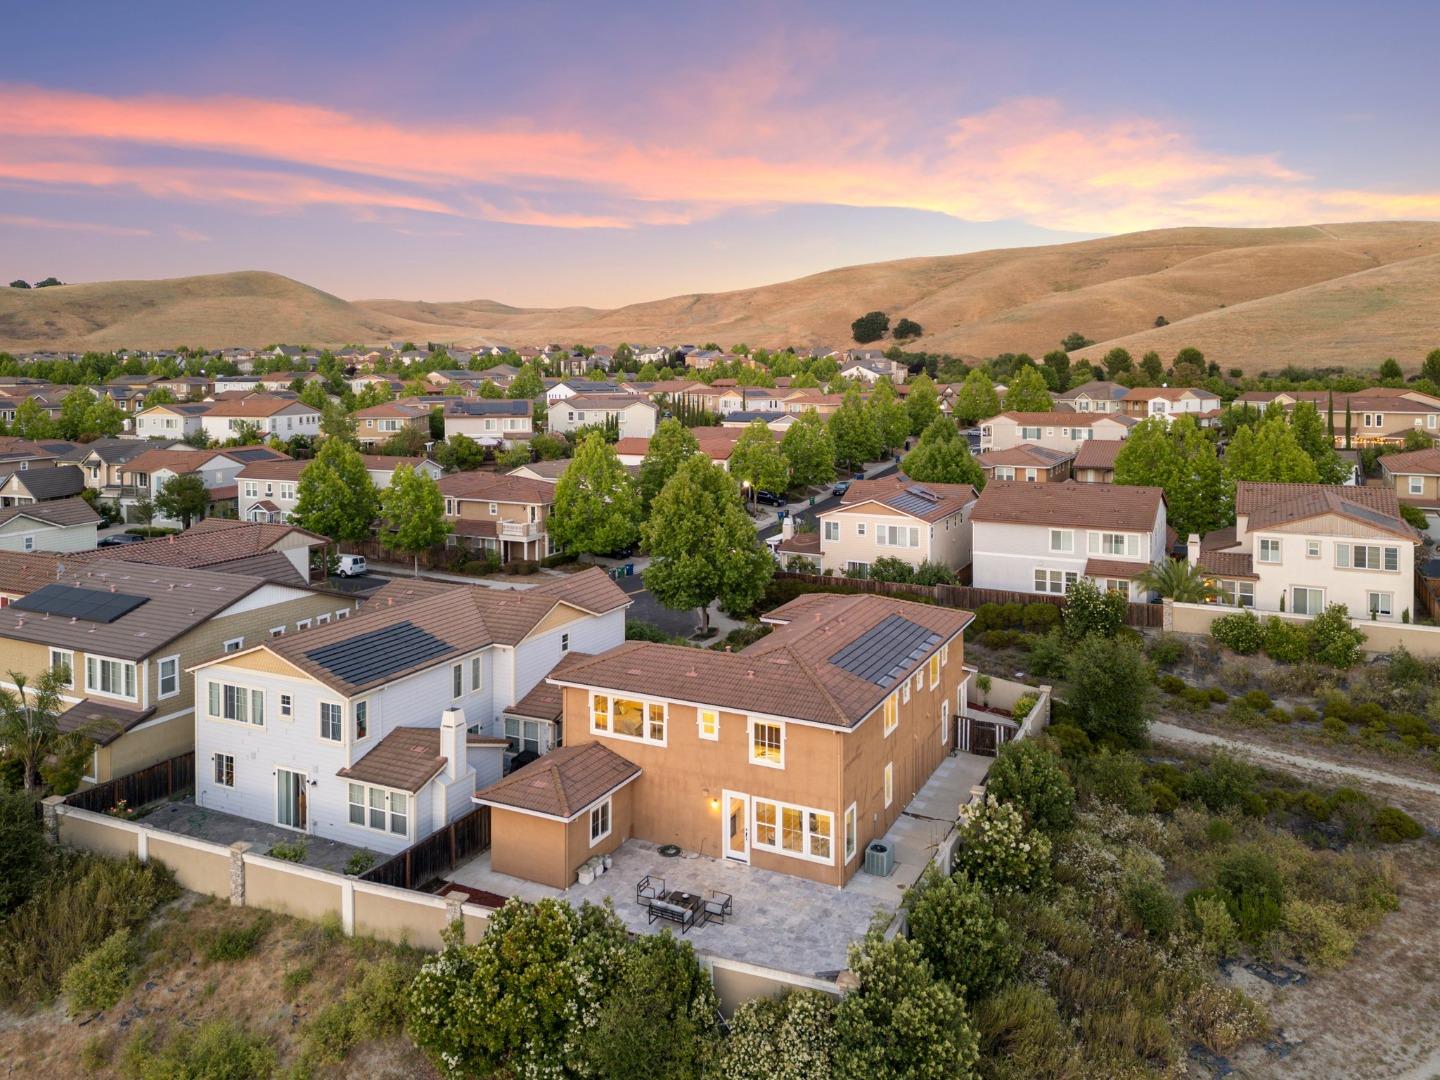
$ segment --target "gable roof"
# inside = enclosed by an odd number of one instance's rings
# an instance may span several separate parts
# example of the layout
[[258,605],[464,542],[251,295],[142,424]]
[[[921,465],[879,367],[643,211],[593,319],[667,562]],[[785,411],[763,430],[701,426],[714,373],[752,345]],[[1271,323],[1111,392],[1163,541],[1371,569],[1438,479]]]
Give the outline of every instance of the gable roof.
[[1121,384],[1109,381],[1097,380],[1091,380],[1072,388],[1060,394],[1054,395],[1054,400],[1061,401],[1072,401],[1082,396],[1094,399],[1116,400],[1125,396],[1127,388]]
[[1104,484],[1086,484],[1071,480],[1060,483],[1039,484],[1007,481],[992,481],[981,494],[972,513],[972,522],[1014,524],[1041,527],[1056,526],[1105,527],[1144,532],[1151,531],[1164,500],[1162,489],[1156,487]]
[[442,495],[450,498],[471,500],[536,504],[551,504],[555,496],[555,484],[525,477],[476,470],[445,475],[437,482]]
[[99,514],[83,498],[58,499],[0,509],[0,526],[18,517],[29,518],[48,525],[64,527],[97,523],[101,520]]
[[1352,486],[1309,484],[1263,483],[1241,481],[1236,484],[1236,517],[1247,517],[1246,528],[1251,532],[1329,514],[1337,515],[1381,531],[1419,542],[1419,534],[1400,517],[1398,496],[1393,486],[1372,485]]
[[395,728],[350,766],[340,768],[336,775],[346,779],[414,793],[418,792],[446,766],[446,759],[441,753],[439,728],[399,726]]
[[217,457],[227,456],[221,451],[213,451],[166,449],[152,449],[135,456],[125,463],[128,471],[140,473],[153,473],[163,469],[178,474],[192,473]]
[[821,512],[819,516],[855,509],[860,504],[874,502],[927,522],[937,521],[959,512],[976,498],[976,491],[971,485],[926,483],[911,481],[902,474],[896,473],[882,478],[853,481],[845,493],[839,506]]
[[56,466],[13,472],[12,476],[37,500],[53,500],[78,495],[85,487],[83,472],[79,467],[72,465],[56,465]]
[[1101,422],[1111,422],[1127,427],[1134,426],[1137,422],[1135,418],[1116,413],[1090,413],[1063,411],[1031,412],[1005,411],[991,419],[1008,419],[1021,426],[1078,427],[1089,427]]
[[1124,444],[1124,440],[1099,440],[1093,439],[1083,441],[1076,452],[1073,464],[1074,469],[1113,469],[1118,455]]
[[641,768],[602,744],[592,742],[574,746],[557,747],[496,783],[475,793],[475,801],[567,821],[572,820],[592,806],[641,774]]
[[292,396],[286,396],[267,394],[248,394],[238,399],[216,400],[206,414],[209,417],[233,417],[237,418],[260,417],[269,417],[292,408],[319,415],[319,411]]
[[92,551],[67,554],[68,559],[95,560],[114,560],[180,568],[206,568],[269,552],[283,539],[293,536],[305,538],[311,547],[328,543],[326,538],[292,525],[245,522],[207,517],[181,533],[114,548],[98,548]]
[[[1029,443],[1022,443],[1006,449],[986,451],[975,456],[976,463],[987,469],[997,466],[1024,466],[1049,468],[1070,460],[1076,456],[1073,452],[1068,452],[1052,449]],[[1096,443],[1113,444],[1121,440],[1087,440],[1085,445]]]
[[[778,628],[737,654],[633,640],[592,658],[578,658],[547,676],[556,684],[590,687],[687,702],[741,713],[760,714],[850,730],[866,717],[941,645],[961,633],[973,618],[971,612],[873,595],[817,594],[806,598],[802,619],[789,604],[764,618]],[[885,664],[884,672],[868,671],[863,665]]]
[[1433,447],[1413,451],[1384,455],[1379,458],[1379,462],[1384,472],[1394,475],[1440,475],[1440,447]]

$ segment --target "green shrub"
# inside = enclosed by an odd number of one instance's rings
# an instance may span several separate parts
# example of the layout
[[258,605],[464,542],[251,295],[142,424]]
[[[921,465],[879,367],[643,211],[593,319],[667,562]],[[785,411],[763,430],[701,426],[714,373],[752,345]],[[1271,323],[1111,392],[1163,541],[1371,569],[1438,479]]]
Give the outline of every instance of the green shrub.
[[1284,888],[1279,869],[1271,857],[1254,847],[1246,847],[1230,853],[1220,864],[1216,872],[1216,885],[1225,896],[1227,908],[1235,922],[1241,939],[1255,948],[1261,946],[1268,934],[1280,925]]
[[310,983],[313,979],[315,971],[314,963],[308,963],[286,970],[282,978],[282,992],[287,1000],[293,1000],[302,988]]
[[7,790],[0,780],[0,921],[29,897],[35,886],[42,881],[50,867],[51,850],[44,837],[33,797],[22,790]]
[[1343,721],[1349,721],[1353,715],[1354,708],[1348,696],[1338,690],[1327,690],[1321,696],[1321,710],[1328,717],[1335,717]]
[[1058,832],[1068,827],[1072,821],[1075,792],[1055,752],[1050,749],[1048,739],[1025,739],[1006,743],[998,753],[987,777],[987,792],[999,800],[1017,805],[1032,826],[1048,832]]
[[1293,721],[1304,723],[1313,723],[1318,719],[1318,715],[1314,709],[1308,706],[1301,705],[1296,707],[1292,710],[1291,717]]
[[272,845],[267,854],[273,858],[296,863],[303,863],[307,850],[307,844],[303,839],[291,842],[282,842]]
[[1061,618],[1060,610],[1058,606],[1042,602],[1025,604],[1022,614],[1022,625],[1025,630],[1032,633],[1041,634],[1045,633],[1059,625]]
[[955,868],[992,895],[1032,892],[1043,887],[1049,881],[1051,842],[1044,834],[1028,829],[1019,807],[999,801],[994,795],[988,795],[984,803],[963,807],[958,829],[960,841]]
[[375,856],[367,850],[357,850],[348,858],[343,872],[349,876],[358,876],[364,874],[375,866]]
[[1417,839],[1424,835],[1424,828],[1405,812],[1397,808],[1386,806],[1376,812],[1373,822],[1374,836],[1383,843],[1391,844]]
[[1078,759],[1088,756],[1092,747],[1092,742],[1084,730],[1071,722],[1057,722],[1050,725],[1046,730],[1046,734],[1058,747],[1062,756],[1068,759]]
[[1025,644],[1027,640],[1024,634],[1018,631],[1003,629],[997,629],[984,632],[979,637],[980,643],[986,647],[997,650],[1002,649],[1019,647]]
[[1234,838],[1234,827],[1230,821],[1218,817],[1210,820],[1206,828],[1206,837],[1209,842],[1216,845],[1228,844]]
[[1250,655],[1259,651],[1264,643],[1264,632],[1259,619],[1248,608],[1218,617],[1211,623],[1210,632],[1212,638],[1221,645],[1241,655]]
[[1032,643],[1028,666],[1033,675],[1043,678],[1059,678],[1064,676],[1068,668],[1069,658],[1069,645],[1057,630],[1051,631],[1034,639]]
[[1160,689],[1169,694],[1178,695],[1187,689],[1185,682],[1180,678],[1172,674],[1162,674],[1157,678],[1156,682]]
[[1172,634],[1163,634],[1149,642],[1146,650],[1148,657],[1160,667],[1171,667],[1188,657],[1189,647],[1183,638]]
[[1313,658],[1320,663],[1343,670],[1353,667],[1360,662],[1363,646],[1367,638],[1365,633],[1351,624],[1347,607],[1343,604],[1331,603],[1310,624],[1310,641]]
[[1150,799],[1143,785],[1144,773],[1143,765],[1135,755],[1126,751],[1113,751],[1107,747],[1103,747],[1082,762],[1078,778],[1079,790],[1087,801],[1101,801],[1117,804],[1130,813],[1143,813],[1149,809]]
[[121,927],[113,932],[98,946],[84,955],[67,969],[62,980],[62,988],[71,1016],[108,1009],[117,1003],[123,995],[128,982],[129,970],[137,958],[129,927]]
[[1186,686],[1180,693],[1181,700],[1195,711],[1208,711],[1212,702],[1212,698],[1209,692],[1202,688]]
[[1223,958],[1234,954],[1238,945],[1238,930],[1222,895],[1211,889],[1192,891],[1186,902],[1203,948],[1208,954],[1217,958]]
[[1012,707],[1012,718],[1018,722],[1025,720],[1038,702],[1038,695],[1034,693],[1025,693],[1018,698]]
[[1289,724],[1293,718],[1283,707],[1275,706],[1266,711],[1264,716],[1267,721],[1277,724]]
[[1229,696],[1223,688],[1219,687],[1212,687],[1207,690],[1211,701],[1216,704],[1226,704],[1229,700]]
[[1391,655],[1387,673],[1390,681],[1397,685],[1409,685],[1421,682],[1430,675],[1426,664],[1415,657],[1401,643]]
[[262,915],[251,920],[246,926],[224,927],[213,932],[205,949],[205,959],[210,962],[234,962],[249,956],[255,951],[268,928],[269,919]]
[[417,968],[415,964],[407,964],[393,956],[376,962],[362,962],[356,966],[349,984],[340,999],[329,1003],[317,1013],[305,1030],[303,1056],[307,1064],[338,1064],[344,1061],[352,1048],[360,1043],[397,1034],[403,1029],[405,1013],[405,994]]
[[1095,635],[1105,638],[1113,638],[1122,630],[1128,609],[1128,601],[1120,593],[1103,590],[1089,578],[1081,577],[1066,590],[1067,603],[1062,616],[1065,636],[1077,641]]
[[1228,721],[1234,724],[1244,726],[1251,726],[1259,722],[1259,713],[1241,698],[1235,698],[1230,700],[1226,708],[1225,715]]
[[1242,699],[1246,705],[1257,712],[1263,713],[1272,707],[1272,700],[1265,691],[1257,689],[1245,693]]
[[1151,938],[1164,938],[1174,929],[1176,921],[1176,908],[1174,899],[1166,888],[1160,883],[1148,880],[1136,880],[1126,888],[1126,901],[1132,915],[1140,926]]
[[1163,782],[1152,780],[1145,786],[1150,798],[1152,812],[1164,815],[1172,813],[1179,806],[1179,798],[1176,792],[1169,786]]
[[1286,663],[1299,663],[1308,656],[1310,645],[1309,636],[1304,625],[1288,622],[1273,614],[1264,622],[1264,652],[1274,660]]
[[999,989],[1011,976],[1019,964],[1020,950],[1009,924],[996,914],[990,898],[977,886],[962,875],[943,876],[932,866],[905,898],[911,937],[918,943],[934,974],[962,989],[968,1001],[976,1001]]
[[194,1031],[180,1031],[162,1045],[153,1027],[139,1029],[121,1054],[121,1074],[136,1080],[264,1080],[275,1072],[276,1053],[262,1038],[248,1034],[231,1020],[219,1019],[207,1022]]
[[1332,805],[1329,800],[1313,791],[1301,792],[1293,807],[1308,817],[1318,822],[1325,822],[1329,820],[1333,812]]
[[1344,911],[1338,904],[1292,899],[1284,903],[1281,913],[1282,924],[1295,949],[1308,964],[1319,969],[1338,967],[1349,959],[1354,950],[1356,942],[1354,936],[1343,925]]
[[1327,714],[1321,721],[1322,732],[1329,736],[1338,738],[1347,735],[1349,730],[1347,723],[1341,718]]

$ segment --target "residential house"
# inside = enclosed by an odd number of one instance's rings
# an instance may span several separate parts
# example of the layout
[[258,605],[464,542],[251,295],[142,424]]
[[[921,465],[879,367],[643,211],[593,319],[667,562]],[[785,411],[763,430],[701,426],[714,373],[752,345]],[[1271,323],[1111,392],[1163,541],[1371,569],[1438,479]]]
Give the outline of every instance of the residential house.
[[212,407],[212,402],[177,402],[153,406],[139,412],[134,419],[134,432],[140,439],[183,439],[203,430],[202,419]]
[[35,469],[20,468],[9,474],[0,484],[0,507],[10,507],[78,496],[86,488],[84,475],[78,467],[69,464]]
[[874,358],[853,358],[841,364],[839,372],[840,377],[865,382],[872,385],[882,379],[900,382],[907,376],[908,370],[904,364],[886,359],[882,355]]
[[362,448],[369,448],[383,443],[407,430],[414,430],[427,444],[431,441],[430,432],[430,410],[424,407],[392,401],[355,411],[352,416],[356,426],[356,438]]
[[558,433],[573,432],[585,427],[612,424],[616,424],[620,438],[648,438],[653,435],[658,422],[659,410],[653,403],[642,398],[623,393],[606,395],[575,395],[565,399],[549,409],[547,422],[551,431]]
[[1167,555],[1169,541],[1163,493],[1160,488],[1070,482],[1041,484],[995,482],[986,486],[971,515],[973,530],[973,585],[980,588],[1062,595],[1082,576],[1138,602],[1150,597],[1133,579]]
[[579,865],[613,851],[631,837],[840,887],[862,866],[866,846],[883,835],[955,745],[956,720],[967,699],[962,635],[971,613],[870,595],[815,594],[799,598],[765,616],[773,632],[736,654],[634,640],[591,657],[571,656],[547,680],[563,691],[564,745],[475,794],[475,801],[492,809],[491,870],[563,889],[574,882]]
[[[298,489],[300,477],[313,460],[278,459],[248,464],[237,473],[238,496],[237,513],[242,521],[274,524],[288,522],[298,503]],[[432,479],[439,480],[444,474],[443,468],[429,459],[379,455],[361,455],[372,484],[382,492],[390,487],[395,469],[405,464],[427,473]]]
[[404,381],[393,375],[382,373],[361,373],[348,381],[350,388],[357,395],[373,385],[380,385],[386,387],[392,394],[397,395],[403,394],[405,390],[405,385]]
[[446,545],[467,547],[493,555],[503,563],[540,560],[558,552],[546,529],[555,494],[555,484],[541,480],[476,471],[447,474],[438,483],[445,500],[445,518],[454,526]]
[[1392,485],[1399,501],[1417,508],[1425,513],[1430,523],[1429,530],[1432,535],[1440,536],[1440,446],[1426,449],[1385,455],[1379,458],[1381,474],[1385,482]]
[[978,496],[970,485],[917,483],[899,473],[878,479],[853,481],[839,505],[817,513],[822,568],[863,577],[878,558],[894,558],[914,566],[930,562],[958,572],[971,564],[971,533],[969,517]]
[[283,584],[315,584],[325,579],[327,562],[323,556],[332,545],[328,538],[291,525],[247,522],[208,517],[180,533],[123,546],[98,548],[81,556],[69,556],[67,561],[79,558],[90,561],[124,560],[128,562],[183,569],[203,569],[260,576]]
[[1106,413],[1102,414],[1071,412],[1004,412],[981,423],[980,432],[980,450],[1005,450],[1024,442],[1072,454],[1088,440],[1118,440],[1126,438],[1137,421],[1128,416]]
[[1124,445],[1123,440],[1090,440],[1083,443],[1075,453],[1072,465],[1072,477],[1081,483],[1113,483],[1116,457]]
[[1070,478],[1074,454],[1026,443],[1022,443],[1009,449],[988,451],[975,456],[983,471],[987,481],[1062,482]]
[[[136,505],[143,501],[154,501],[166,484],[176,477],[198,474],[210,495],[212,514],[218,504],[235,502],[236,496],[236,477],[245,466],[244,462],[230,455],[228,451],[201,451],[186,447],[182,449],[149,449],[125,462],[119,471],[120,485],[116,499],[122,511],[132,518]],[[153,521],[163,526],[180,524],[178,520],[166,517],[157,510]]]
[[193,683],[183,675],[187,666],[264,638],[275,629],[297,627],[353,609],[354,600],[299,584],[279,584],[261,576],[155,566],[118,560],[51,564],[51,581],[0,608],[0,671],[25,673],[32,683],[47,668],[64,667],[69,674],[59,726],[62,732],[83,731],[96,745],[85,780],[99,784],[188,751],[194,747]]
[[202,428],[211,439],[221,443],[232,438],[246,425],[256,427],[264,438],[273,436],[285,441],[296,436],[314,437],[319,434],[320,411],[298,399],[270,394],[253,394],[242,398],[216,402],[200,417]]
[[[1233,401],[1233,407],[1262,410],[1275,401],[1289,413],[1297,402],[1306,401],[1314,405],[1329,428],[1332,423],[1337,447],[1350,446],[1395,445],[1403,443],[1409,431],[1419,430],[1432,439],[1440,438],[1440,397],[1407,388],[1370,387],[1353,393],[1332,392],[1323,390],[1255,391],[1242,394]],[[1347,408],[1350,419],[1350,432],[1346,432]]]
[[150,449],[186,449],[188,444],[130,438],[99,438],[87,444],[79,444],[60,459],[82,469],[85,486],[105,498],[112,499],[118,497],[124,484],[122,477],[126,463]]
[[1092,380],[1053,396],[1053,400],[1056,410],[1086,413],[1121,413],[1125,411],[1123,400],[1128,390],[1124,385],[1110,381]]
[[1168,420],[1179,414],[1190,415],[1202,426],[1214,426],[1221,414],[1222,400],[1216,393],[1200,388],[1168,387],[1139,387],[1129,389],[1121,400],[1125,414],[1139,420],[1156,417]]
[[443,400],[444,437],[448,440],[458,435],[464,435],[482,446],[508,448],[530,440],[535,434],[533,417],[534,403],[528,400],[470,398],[464,399],[451,397]]
[[208,808],[385,853],[399,851],[471,810],[474,789],[500,779],[505,750],[501,711],[527,694],[570,651],[606,651],[624,641],[624,612],[631,600],[597,568],[522,591],[494,591],[483,587],[428,581],[397,581],[386,585],[349,621],[253,641],[248,647],[193,666],[200,705],[196,722],[196,802]]
[[[700,450],[708,456],[713,463],[728,471],[728,462],[735,445],[746,429],[742,427],[704,426],[689,429],[696,440]],[[614,449],[620,461],[627,466],[637,466],[642,463],[648,452],[650,438],[623,437],[615,444]]]
[[65,552],[95,549],[101,518],[85,499],[76,497],[52,500],[0,509],[0,550],[27,552]]
[[625,392],[623,384],[611,381],[593,381],[586,379],[566,379],[553,381],[547,385],[545,392],[547,406],[553,406],[558,402],[580,395],[611,395]]
[[1235,486],[1236,525],[1188,540],[1188,559],[1209,573],[1223,601],[1266,611],[1315,616],[1331,603],[1343,603],[1353,617],[1399,622],[1410,613],[1414,588],[1414,555],[1422,536],[1400,517],[1399,501],[1394,487],[1240,482]]

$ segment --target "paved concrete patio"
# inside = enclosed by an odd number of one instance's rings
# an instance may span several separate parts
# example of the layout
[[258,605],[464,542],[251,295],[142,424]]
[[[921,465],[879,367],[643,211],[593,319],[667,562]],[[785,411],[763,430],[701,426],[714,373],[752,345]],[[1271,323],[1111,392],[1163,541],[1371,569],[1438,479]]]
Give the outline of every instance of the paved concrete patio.
[[[198,806],[188,798],[180,801],[163,803],[138,820],[139,824],[227,846],[240,841],[251,843],[254,853],[265,855],[278,843],[292,844],[302,840],[306,846],[303,864],[342,873],[351,856],[364,849]],[[383,862],[387,856],[372,852],[376,863]]]
[[895,873],[881,879],[859,871],[843,889],[729,860],[711,858],[688,852],[669,858],[661,856],[655,844],[632,838],[614,853],[612,869],[589,883],[560,890],[492,871],[488,851],[456,869],[447,879],[458,885],[531,902],[552,896],[574,904],[611,902],[628,929],[641,934],[676,928],[665,920],[649,924],[646,910],[635,902],[635,885],[648,874],[664,878],[668,888],[698,893],[714,890],[732,895],[734,914],[722,925],[714,923],[688,930],[684,936],[699,952],[812,977],[831,978],[846,967],[848,945],[863,936],[877,913],[893,913],[954,825],[959,805],[969,798],[970,788],[982,781],[993,759],[958,753],[945,760],[885,836],[896,852]]

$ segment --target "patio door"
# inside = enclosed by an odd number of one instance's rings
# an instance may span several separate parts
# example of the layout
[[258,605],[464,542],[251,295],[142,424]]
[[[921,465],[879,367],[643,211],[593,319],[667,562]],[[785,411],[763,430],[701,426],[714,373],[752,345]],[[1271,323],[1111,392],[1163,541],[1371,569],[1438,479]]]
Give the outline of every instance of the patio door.
[[302,831],[307,830],[307,787],[305,774],[277,767],[276,777],[277,805],[276,818],[277,824]]
[[750,858],[749,849],[749,829],[750,801],[748,795],[727,791],[723,792],[723,830],[722,841],[725,858],[748,863]]

